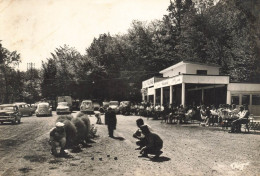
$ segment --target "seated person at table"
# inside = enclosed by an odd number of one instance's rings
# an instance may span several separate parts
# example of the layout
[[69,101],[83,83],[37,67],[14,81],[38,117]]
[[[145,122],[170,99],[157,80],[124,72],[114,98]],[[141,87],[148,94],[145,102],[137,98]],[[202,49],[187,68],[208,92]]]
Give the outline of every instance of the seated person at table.
[[231,131],[230,131],[231,133],[236,132],[241,132],[241,124],[247,123],[248,122],[248,118],[250,114],[248,110],[248,106],[247,105],[241,106],[240,105],[240,110],[238,114],[237,113],[238,119],[233,121],[231,127]]
[[150,131],[147,125],[143,125],[139,128],[141,128],[143,134],[144,134],[147,141],[146,145],[141,149],[140,154],[142,154],[141,157],[148,157],[148,154],[152,154],[156,156],[154,157],[157,158],[163,153],[161,150],[163,146],[163,140],[157,134]]
[[208,123],[210,115],[210,111],[208,107],[206,109],[205,105],[202,105],[201,110],[200,108],[201,120],[202,118],[203,122],[207,123],[205,124],[208,125]]
[[231,112],[230,113],[230,117],[232,118],[236,118],[238,113],[239,113],[239,109],[235,107],[237,106],[234,104],[232,104]]
[[189,120],[193,120],[193,118],[196,112],[195,111],[194,107],[190,106],[189,107],[187,113],[185,113],[185,119],[184,120],[185,122]]
[[179,121],[179,123],[182,123],[183,119],[184,121],[185,115],[185,110],[183,106],[184,105],[180,105],[179,109],[178,107],[178,111],[177,114],[178,112],[178,117],[177,117]]
[[215,106],[213,105],[212,104],[210,112],[211,114],[211,122],[214,126],[215,123],[218,123],[218,112]]

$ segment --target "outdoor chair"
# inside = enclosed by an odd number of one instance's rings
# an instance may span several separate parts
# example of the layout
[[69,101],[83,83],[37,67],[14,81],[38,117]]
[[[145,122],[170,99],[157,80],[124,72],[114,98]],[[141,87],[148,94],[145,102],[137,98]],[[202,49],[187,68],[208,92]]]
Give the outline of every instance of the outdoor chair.
[[241,123],[241,128],[242,126],[245,130],[246,133],[246,129],[249,133],[250,127],[250,123],[253,123],[254,118],[253,114],[250,114],[247,121],[243,123]]

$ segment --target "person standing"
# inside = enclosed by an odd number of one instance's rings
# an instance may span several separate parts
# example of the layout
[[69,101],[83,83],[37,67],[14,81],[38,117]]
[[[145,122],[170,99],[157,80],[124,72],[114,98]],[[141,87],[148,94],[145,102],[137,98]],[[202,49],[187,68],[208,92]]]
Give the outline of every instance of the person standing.
[[113,138],[114,136],[113,134],[115,129],[116,129],[117,120],[116,115],[116,114],[113,110],[112,112],[112,108],[108,108],[108,110],[105,114],[105,123],[108,127],[109,137]]
[[101,117],[100,116],[100,112],[98,110],[97,112],[93,112],[95,113],[95,117],[97,118],[96,124],[102,124]]

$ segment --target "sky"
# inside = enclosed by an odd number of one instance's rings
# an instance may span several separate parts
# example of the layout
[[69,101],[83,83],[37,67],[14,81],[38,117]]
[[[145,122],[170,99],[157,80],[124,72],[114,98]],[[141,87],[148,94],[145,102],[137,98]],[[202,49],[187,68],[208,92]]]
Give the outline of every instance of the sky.
[[40,68],[42,61],[45,61],[55,49],[65,44],[76,48],[80,53],[84,54],[87,47],[89,47],[94,38],[98,38],[99,34],[108,33],[112,35],[126,33],[130,26],[133,20],[145,21],[149,22],[156,19],[162,19],[163,15],[167,14],[167,8],[171,0],[0,0],[0,38],[2,45],[10,51],[17,51],[21,56],[21,62],[19,65],[19,70],[26,71],[27,67],[27,63],[35,63],[35,68]]

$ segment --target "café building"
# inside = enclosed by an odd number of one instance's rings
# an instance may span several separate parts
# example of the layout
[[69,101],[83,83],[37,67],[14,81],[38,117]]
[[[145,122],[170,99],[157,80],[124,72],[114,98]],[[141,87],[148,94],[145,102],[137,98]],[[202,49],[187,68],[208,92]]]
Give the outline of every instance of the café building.
[[186,61],[182,61],[159,72],[163,76],[159,77],[153,77],[142,82],[142,89],[141,89],[143,101],[150,102],[154,104],[173,104],[177,106],[182,104],[183,106],[192,105],[198,106],[203,104],[205,105],[234,104],[239,105],[248,104],[250,112],[255,115],[260,116],[260,84],[252,83],[236,83],[230,82],[230,75],[220,75],[219,72],[220,67],[213,64],[205,64]]

